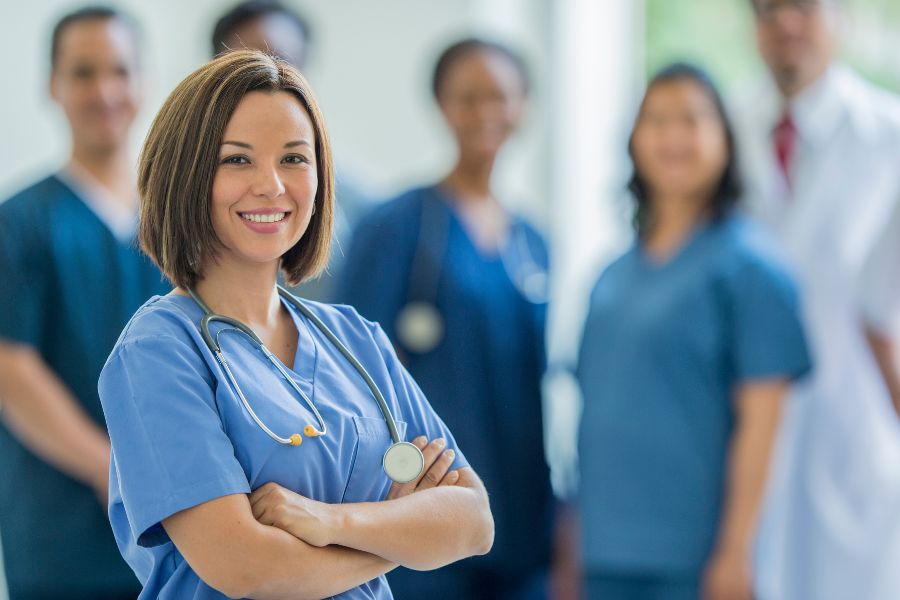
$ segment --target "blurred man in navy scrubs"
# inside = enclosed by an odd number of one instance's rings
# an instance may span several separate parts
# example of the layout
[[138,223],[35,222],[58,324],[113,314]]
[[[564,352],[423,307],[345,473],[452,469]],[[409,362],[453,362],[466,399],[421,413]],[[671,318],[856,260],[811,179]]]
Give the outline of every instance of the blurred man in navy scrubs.
[[110,448],[97,391],[99,372],[127,320],[147,298],[167,290],[159,273],[133,243],[138,207],[133,158],[128,155],[128,138],[139,104],[137,31],[125,16],[110,8],[90,7],[71,12],[57,23],[52,38],[49,92],[69,123],[72,147],[68,162],[59,170],[0,204],[0,371],[0,397],[3,401],[0,447],[0,525],[10,597],[16,600],[55,598],[101,600],[135,598],[141,589],[117,550],[106,513]]

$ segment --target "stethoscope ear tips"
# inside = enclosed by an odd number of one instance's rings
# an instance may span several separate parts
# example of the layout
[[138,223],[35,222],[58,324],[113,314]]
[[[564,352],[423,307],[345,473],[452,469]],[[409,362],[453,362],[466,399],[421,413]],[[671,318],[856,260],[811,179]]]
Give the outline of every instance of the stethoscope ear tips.
[[298,433],[294,433],[289,438],[291,447],[292,446],[299,446],[302,442],[302,436]]
[[322,434],[312,425],[306,425],[303,431],[304,435],[308,437],[316,437]]

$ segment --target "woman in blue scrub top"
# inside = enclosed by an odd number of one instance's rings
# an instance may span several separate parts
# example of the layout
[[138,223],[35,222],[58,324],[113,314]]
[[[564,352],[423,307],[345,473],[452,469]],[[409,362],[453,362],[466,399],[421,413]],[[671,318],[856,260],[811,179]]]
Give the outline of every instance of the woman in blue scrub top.
[[629,143],[635,171],[630,188],[636,200],[637,241],[629,251],[606,269],[593,290],[577,371],[584,398],[580,440],[580,497],[586,589],[591,599],[752,600],[751,549],[773,441],[781,407],[791,381],[805,374],[810,367],[792,282],[771,253],[769,240],[731,208],[740,194],[732,134],[717,91],[704,73],[686,64],[664,69],[649,85]]
[[491,555],[461,562],[432,575],[399,569],[388,576],[397,599],[514,599],[546,597],[546,574],[550,559],[553,500],[544,452],[540,384],[545,365],[544,330],[548,257],[544,242],[534,229],[500,205],[490,184],[494,165],[502,146],[520,123],[529,83],[522,59],[505,47],[479,39],[466,39],[447,48],[436,63],[431,89],[458,148],[455,167],[440,182],[411,190],[375,209],[355,230],[338,297],[383,326],[413,376],[456,435],[491,494],[491,505],[496,524],[496,540]]
[[[349,308],[281,298],[275,285],[280,271],[292,285],[316,274],[328,258],[333,214],[333,178],[331,152],[323,118],[306,82],[290,64],[255,51],[226,53],[187,77],[165,102],[150,131],[140,160],[141,246],[177,288],[169,296],[151,298],[129,321],[101,374],[100,393],[112,443],[109,517],[120,549],[144,586],[141,598],[392,598],[384,574],[399,565],[426,571],[490,549],[494,530],[486,492],[451,435],[397,358],[383,330]],[[381,461],[392,440],[386,418],[364,378],[327,334],[327,329],[357,358],[384,396],[401,439],[414,439],[424,455],[424,470],[408,483],[391,485]],[[202,334],[200,301],[230,321],[209,322],[209,339]],[[270,354],[240,330],[241,323],[252,330]],[[221,348],[223,360],[209,350],[215,344]]]

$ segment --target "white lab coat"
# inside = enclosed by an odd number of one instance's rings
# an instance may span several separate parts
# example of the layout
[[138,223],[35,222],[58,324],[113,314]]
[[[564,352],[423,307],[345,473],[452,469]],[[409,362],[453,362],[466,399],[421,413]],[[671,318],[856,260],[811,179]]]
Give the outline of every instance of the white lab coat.
[[762,516],[757,549],[757,585],[759,600],[900,600],[900,425],[864,336],[863,323],[886,332],[896,329],[900,300],[900,101],[837,65],[791,103],[792,113],[798,133],[789,188],[776,164],[771,134],[782,113],[782,102],[773,85],[743,99],[735,116],[740,156],[745,172],[748,208],[777,232],[799,284],[807,334],[814,360],[813,377],[795,386],[786,408],[773,463],[770,485]]

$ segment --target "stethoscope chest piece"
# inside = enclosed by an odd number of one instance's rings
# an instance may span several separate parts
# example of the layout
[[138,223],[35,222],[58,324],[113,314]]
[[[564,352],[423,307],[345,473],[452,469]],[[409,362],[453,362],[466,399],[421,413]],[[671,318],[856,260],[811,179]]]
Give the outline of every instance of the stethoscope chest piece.
[[404,484],[412,481],[419,477],[424,468],[424,456],[418,447],[408,442],[395,442],[388,448],[383,457],[383,469],[390,479],[397,483]]
[[396,331],[399,339],[405,348],[419,354],[423,354],[433,351],[441,342],[444,336],[444,320],[434,305],[429,302],[415,301],[407,303],[397,316]]

